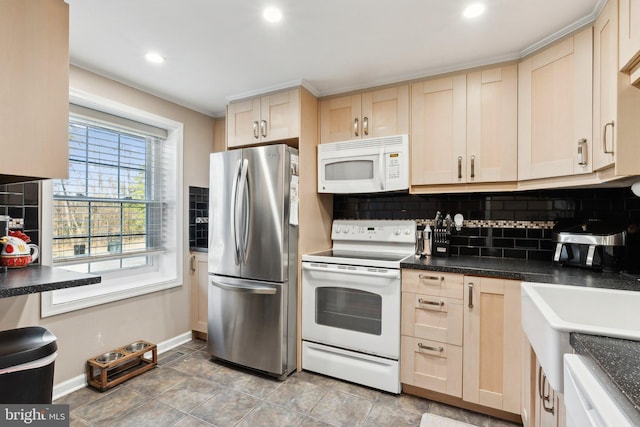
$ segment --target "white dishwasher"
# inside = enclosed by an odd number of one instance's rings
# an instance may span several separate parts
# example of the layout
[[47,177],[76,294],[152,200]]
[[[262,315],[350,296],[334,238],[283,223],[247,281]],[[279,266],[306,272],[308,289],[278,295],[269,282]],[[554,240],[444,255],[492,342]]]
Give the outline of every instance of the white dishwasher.
[[573,354],[564,354],[564,400],[566,408],[566,427],[633,427],[634,425],[624,413],[615,399],[605,388],[601,382],[596,378],[591,369],[585,362],[584,356]]

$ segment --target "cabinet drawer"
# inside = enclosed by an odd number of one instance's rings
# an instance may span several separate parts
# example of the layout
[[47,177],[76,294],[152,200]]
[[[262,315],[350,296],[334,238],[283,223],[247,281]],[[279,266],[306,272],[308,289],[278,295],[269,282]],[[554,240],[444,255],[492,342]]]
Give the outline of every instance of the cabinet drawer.
[[401,341],[401,382],[407,384],[458,397],[462,397],[462,347],[434,341],[402,336]]
[[432,340],[461,346],[463,341],[463,300],[452,298],[431,296],[402,292],[402,319],[401,330],[403,335]]
[[402,269],[402,290],[406,292],[418,293],[424,295],[462,299],[463,297],[463,288],[464,276],[460,274],[445,273],[423,270]]

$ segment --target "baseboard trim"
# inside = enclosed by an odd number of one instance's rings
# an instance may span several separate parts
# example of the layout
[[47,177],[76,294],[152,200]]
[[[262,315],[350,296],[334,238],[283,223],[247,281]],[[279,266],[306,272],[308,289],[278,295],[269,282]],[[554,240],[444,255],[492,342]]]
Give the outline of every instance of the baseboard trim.
[[[87,386],[86,374],[82,374],[57,384],[54,384],[53,389],[52,397],[54,401],[71,393]],[[188,342],[192,340],[192,333],[189,331],[157,344],[157,348],[158,354],[161,354]]]

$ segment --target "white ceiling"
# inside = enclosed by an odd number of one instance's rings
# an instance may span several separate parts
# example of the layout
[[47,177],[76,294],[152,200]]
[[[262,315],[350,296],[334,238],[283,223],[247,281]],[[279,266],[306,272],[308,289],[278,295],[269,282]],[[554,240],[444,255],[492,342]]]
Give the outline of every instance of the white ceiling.
[[[463,19],[461,10],[473,0],[117,0],[66,0],[70,5],[70,51],[71,63],[212,116],[222,116],[227,101],[303,82],[318,96],[327,95],[518,58],[560,36],[593,20],[604,0],[482,0],[487,6],[486,14],[474,20]],[[270,24],[262,19],[262,9],[267,5],[278,5],[285,16],[279,24]],[[143,57],[148,50],[160,52],[167,60],[161,65],[150,64]]]

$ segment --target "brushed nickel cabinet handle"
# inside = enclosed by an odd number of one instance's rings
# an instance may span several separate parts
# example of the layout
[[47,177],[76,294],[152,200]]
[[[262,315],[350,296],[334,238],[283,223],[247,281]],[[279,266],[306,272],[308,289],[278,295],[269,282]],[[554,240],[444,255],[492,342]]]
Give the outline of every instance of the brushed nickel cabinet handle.
[[354,128],[354,136],[358,137],[359,135],[359,119],[355,117],[353,126]]
[[261,120],[260,123],[260,130],[262,137],[266,138],[267,136],[267,124],[266,120]]
[[474,307],[473,302],[473,294],[474,284],[470,282],[468,285],[469,299],[468,307],[471,308],[473,308]]
[[[613,120],[610,122],[606,123],[604,127],[603,138],[603,152],[606,154],[613,154],[614,152],[613,148],[614,128],[615,124]],[[611,151],[607,151],[607,129],[610,125],[611,129],[612,147]]]
[[364,135],[368,135],[368,117],[364,117],[363,120],[363,131]]
[[420,305],[421,304],[432,305],[440,307],[444,306],[444,301],[433,301],[425,300],[421,298],[420,297],[418,301]]
[[587,142],[586,138],[581,138],[578,142],[577,152],[578,164],[578,165],[583,166],[587,165],[588,160],[587,155],[587,148],[586,146]]
[[457,169],[458,167],[458,179],[462,179],[462,156],[458,156],[457,161],[458,159]]
[[190,259],[190,268],[192,272],[194,272],[196,271],[195,266],[195,255],[192,255]]
[[436,280],[441,282],[444,281],[444,276],[432,276],[421,274],[419,274],[418,277],[419,279],[428,280]]
[[472,155],[470,157],[470,178],[475,178],[475,157],[476,156]]
[[253,135],[255,139],[258,139],[259,137],[259,125],[258,121],[254,121],[253,124]]
[[445,349],[441,346],[437,347],[427,346],[421,343],[418,343],[418,347],[421,349],[431,351],[443,352],[444,350]]

